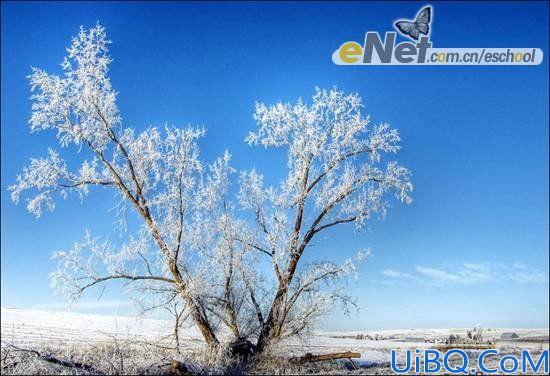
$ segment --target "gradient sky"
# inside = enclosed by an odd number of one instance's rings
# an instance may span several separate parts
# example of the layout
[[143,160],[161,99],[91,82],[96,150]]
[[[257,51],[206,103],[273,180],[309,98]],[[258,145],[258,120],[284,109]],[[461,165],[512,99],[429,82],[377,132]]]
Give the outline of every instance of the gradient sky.
[[[113,224],[112,201],[102,189],[82,203],[76,198],[58,202],[55,213],[46,213],[38,220],[10,201],[7,188],[30,157],[42,156],[56,139],[51,133],[30,134],[27,123],[30,113],[29,89],[26,77],[32,65],[56,74],[70,40],[80,26],[91,27],[98,21],[106,27],[114,60],[111,70],[112,83],[119,93],[119,106],[126,124],[140,130],[149,125],[204,125],[209,132],[201,144],[203,158],[211,160],[227,148],[233,155],[233,165],[239,169],[259,168],[273,183],[284,173],[285,161],[281,154],[248,147],[242,140],[254,126],[252,115],[254,102],[295,101],[298,97],[309,98],[316,86],[359,92],[373,121],[386,121],[400,130],[404,144],[398,160],[413,170],[414,202],[409,206],[395,205],[385,221],[372,223],[370,232],[354,236],[352,228],[339,228],[317,245],[319,254],[341,260],[360,248],[371,247],[375,255],[361,267],[359,280],[349,285],[362,309],[349,317],[335,313],[326,324],[325,329],[347,329],[482,326],[491,327],[548,327],[549,220],[548,131],[548,55],[540,66],[425,66],[347,67],[333,65],[330,54],[345,40],[362,40],[365,31],[389,31],[395,18],[412,18],[424,2],[236,4],[218,3],[28,3],[2,2],[1,205],[1,288],[2,306],[64,310],[65,304],[49,287],[48,274],[56,267],[49,257],[54,250],[70,248],[89,228],[96,234],[108,235]],[[538,47],[548,54],[548,4],[544,2],[435,3],[431,39],[435,47]],[[132,309],[127,298],[112,287],[101,302],[89,294],[75,310],[103,313],[129,313]]]

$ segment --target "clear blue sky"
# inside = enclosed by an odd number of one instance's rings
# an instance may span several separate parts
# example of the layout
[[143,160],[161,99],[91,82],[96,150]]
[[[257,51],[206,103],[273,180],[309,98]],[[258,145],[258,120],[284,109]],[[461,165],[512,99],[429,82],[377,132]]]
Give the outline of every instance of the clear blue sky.
[[[58,202],[57,210],[37,220],[20,205],[11,204],[6,189],[29,158],[42,155],[55,142],[52,133],[30,135],[27,122],[30,115],[29,88],[26,78],[32,65],[57,73],[67,46],[80,25],[93,26],[98,21],[107,27],[113,61],[110,77],[119,94],[119,105],[126,124],[141,129],[152,124],[203,125],[210,131],[201,146],[204,158],[211,160],[226,148],[233,154],[233,163],[238,169],[259,168],[274,181],[283,173],[285,162],[281,155],[246,146],[243,139],[254,126],[252,115],[254,102],[294,101],[299,97],[309,98],[315,86],[359,92],[374,121],[387,121],[400,130],[404,148],[398,159],[413,171],[414,203],[408,207],[396,206],[384,222],[373,223],[370,232],[353,236],[352,228],[339,229],[318,246],[319,253],[341,259],[361,248],[371,247],[375,255],[362,266],[359,282],[350,284],[363,310],[345,319],[339,313],[330,319],[326,328],[337,329],[482,326],[548,327],[548,209],[548,112],[548,4],[544,2],[434,3],[435,14],[431,39],[435,47],[539,47],[546,55],[541,66],[347,67],[333,65],[330,54],[344,41],[362,39],[365,31],[390,31],[393,19],[412,17],[424,3],[405,2],[373,3],[196,4],[190,3],[2,3],[1,204],[2,306],[62,309],[61,301],[49,287],[48,274],[56,267],[49,258],[52,251],[70,248],[88,228],[99,234],[108,235],[114,219],[108,211],[113,202],[101,190],[81,204],[77,198]],[[80,309],[108,313],[130,309],[116,289],[112,289],[101,305],[90,295]]]

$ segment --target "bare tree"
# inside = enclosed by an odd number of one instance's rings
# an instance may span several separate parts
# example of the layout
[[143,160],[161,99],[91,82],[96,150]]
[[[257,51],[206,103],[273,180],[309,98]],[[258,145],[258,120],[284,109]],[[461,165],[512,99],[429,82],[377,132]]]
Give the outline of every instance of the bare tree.
[[247,137],[248,144],[286,149],[288,172],[278,187],[263,187],[262,177],[254,170],[241,175],[241,204],[255,213],[260,242],[252,245],[270,258],[276,281],[276,288],[258,339],[258,350],[262,351],[267,344],[287,334],[297,334],[333,306],[336,301],[350,303],[350,298],[339,289],[329,292],[319,287],[324,283],[335,283],[355,269],[352,259],[340,266],[332,262],[319,262],[299,268],[299,263],[304,253],[319,234],[337,226],[353,223],[359,230],[375,215],[384,216],[388,206],[387,193],[394,192],[399,200],[409,203],[412,186],[409,179],[409,171],[395,162],[385,160],[384,154],[398,152],[400,139],[397,131],[385,123],[371,127],[368,116],[361,114],[362,104],[358,94],[346,94],[335,89],[329,91],[317,89],[310,105],[300,101],[293,105],[281,103],[270,106],[257,103],[255,116],[259,129]]
[[24,191],[35,190],[36,194],[27,200],[27,209],[39,217],[44,206],[53,211],[55,193],[65,198],[70,192],[85,197],[91,188],[99,186],[110,189],[120,198],[118,213],[122,221],[128,205],[142,220],[142,228],[128,242],[117,247],[107,241],[101,241],[87,233],[85,239],[68,251],[57,252],[54,257],[59,260],[59,269],[52,275],[56,284],[73,298],[77,298],[88,288],[110,280],[138,282],[152,291],[169,293],[175,290],[187,306],[194,321],[208,344],[215,346],[218,342],[202,296],[204,280],[198,272],[202,268],[190,265],[193,257],[212,242],[212,228],[216,226],[216,211],[222,191],[227,188],[226,179],[229,172],[229,154],[225,154],[211,165],[208,172],[199,159],[197,140],[205,134],[204,130],[190,127],[183,129],[167,126],[164,131],[151,127],[140,133],[124,126],[116,104],[116,96],[107,74],[111,60],[104,28],[99,25],[87,31],[82,29],[68,50],[68,55],[63,64],[64,76],[50,75],[40,69],[33,69],[30,79],[32,90],[33,111],[30,121],[32,131],[54,130],[62,147],[76,145],[83,160],[77,172],[70,171],[58,152],[50,149],[46,158],[33,159],[17,178],[17,184],[10,187],[13,200],[17,202]]
[[346,94],[337,90],[317,90],[310,105],[300,101],[295,104],[257,105],[254,116],[260,128],[245,139],[249,144],[285,149],[287,156],[288,172],[277,187],[264,187],[263,176],[255,170],[240,172],[237,197],[232,200],[233,170],[228,151],[208,166],[199,159],[198,140],[205,135],[204,129],[167,127],[161,130],[153,126],[139,133],[125,125],[116,105],[116,94],[107,75],[111,60],[104,28],[98,25],[90,30],[82,29],[71,45],[63,65],[64,75],[56,76],[34,68],[30,77],[33,104],[30,122],[32,131],[56,131],[59,144],[72,152],[71,162],[80,157],[80,168],[72,172],[58,151],[49,148],[48,157],[33,159],[9,188],[15,203],[28,190],[27,209],[39,218],[44,208],[54,210],[54,197],[76,194],[83,198],[93,189],[100,187],[114,193],[118,200],[116,213],[124,233],[130,232],[124,222],[129,208],[141,219],[141,227],[123,243],[102,240],[87,232],[84,239],[69,250],[54,253],[60,267],[51,276],[57,287],[72,299],[78,299],[87,289],[115,280],[123,280],[136,299],[149,309],[174,306],[176,343],[181,319],[189,315],[209,346],[216,347],[220,342],[220,333],[225,332],[237,339],[257,337],[258,352],[277,340],[306,331],[339,302],[345,307],[355,304],[343,285],[347,276],[355,274],[355,264],[369,253],[364,251],[340,264],[317,257],[310,263],[301,262],[302,256],[319,236],[336,226],[352,224],[361,230],[372,217],[384,217],[392,192],[400,201],[410,202],[410,171],[385,157],[400,150],[398,132],[385,124],[372,126],[362,112],[361,100],[357,94]]

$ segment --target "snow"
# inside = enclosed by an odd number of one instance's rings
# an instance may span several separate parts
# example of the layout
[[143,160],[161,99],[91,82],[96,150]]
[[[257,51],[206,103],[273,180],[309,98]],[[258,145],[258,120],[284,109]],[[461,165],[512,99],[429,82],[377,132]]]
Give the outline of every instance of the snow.
[[[54,311],[1,308],[1,333],[2,341],[23,344],[41,342],[56,342],[60,343],[77,342],[94,342],[109,341],[115,338],[126,338],[146,341],[157,340],[172,333],[173,327],[171,321],[148,318],[117,316],[98,315],[61,311]],[[199,341],[200,335],[194,328],[185,328],[183,335]]]
[[[47,342],[51,343],[66,344],[70,343],[111,341],[115,338],[149,342],[159,340],[171,334],[173,329],[171,321],[150,318],[138,317],[97,315],[62,311],[51,311],[9,308],[1,308],[1,334],[3,342],[25,345]],[[452,333],[464,336],[468,329],[460,328],[450,328],[448,329],[409,329],[350,331],[345,332],[331,331],[318,331],[313,335],[300,339],[287,340],[281,345],[286,355],[302,355],[306,352],[323,353],[342,351],[352,351],[362,353],[358,362],[362,364],[384,363],[390,361],[390,349],[397,349],[399,353],[406,349],[431,347],[433,343],[414,340],[424,338],[429,341],[444,339]],[[515,332],[522,338],[540,336],[548,336],[548,329],[491,328],[485,330],[485,338],[498,340],[503,332]],[[181,335],[185,347],[198,346],[201,342],[200,333],[193,327],[182,328]],[[358,334],[376,336],[383,339],[373,340],[351,338]],[[522,347],[534,345],[529,343],[522,343]]]

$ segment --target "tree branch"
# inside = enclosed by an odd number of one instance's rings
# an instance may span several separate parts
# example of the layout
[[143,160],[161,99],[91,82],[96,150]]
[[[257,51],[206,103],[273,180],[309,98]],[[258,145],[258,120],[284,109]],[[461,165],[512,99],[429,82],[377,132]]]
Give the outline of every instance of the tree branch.
[[353,152],[351,152],[345,155],[338,159],[334,162],[324,171],[312,181],[312,183],[308,186],[307,191],[309,193],[327,174],[335,168],[342,162],[351,157],[359,155],[364,153],[368,153],[372,152],[372,149],[368,148],[364,149]]
[[245,241],[239,238],[236,238],[236,240],[240,242],[246,246],[252,247],[252,248],[265,254],[269,256],[269,257],[273,257],[272,253],[271,253],[264,249],[252,243],[248,242]]
[[174,262],[177,263],[181,246],[181,240],[183,232],[184,214],[185,211],[183,207],[183,197],[182,186],[183,168],[185,161],[183,162],[178,178],[178,187],[179,209],[179,221],[178,228],[177,243],[175,252],[174,257]]
[[143,280],[154,280],[161,281],[169,283],[175,283],[176,281],[169,278],[157,276],[134,276],[122,274],[113,275],[104,277],[97,278],[92,282],[84,286],[79,288],[79,293],[81,293],[85,290],[97,284],[108,280],[119,279],[124,279],[132,281]]
[[144,262],[146,266],[148,272],[151,277],[153,275],[151,270],[150,265],[147,259],[143,256],[141,252],[137,252],[140,257]]
[[58,183],[58,185],[64,188],[74,188],[85,185],[101,185],[105,186],[112,185],[117,186],[118,184],[114,182],[110,181],[96,181],[86,180],[88,181],[84,181],[76,182],[71,184],[63,183]]
[[97,104],[94,103],[94,106],[107,131],[109,137],[117,146],[120,150],[126,161],[131,175],[131,177],[135,184],[136,188],[136,196],[137,200],[143,204],[145,204],[145,199],[142,193],[142,188],[137,178],[132,160],[130,158],[125,148],[116,136],[107,120],[106,120]]
[[318,227],[314,230],[314,234],[323,230],[324,229],[340,224],[342,224],[352,222],[356,220],[357,218],[357,216],[353,216],[348,218],[336,220],[332,222]]

